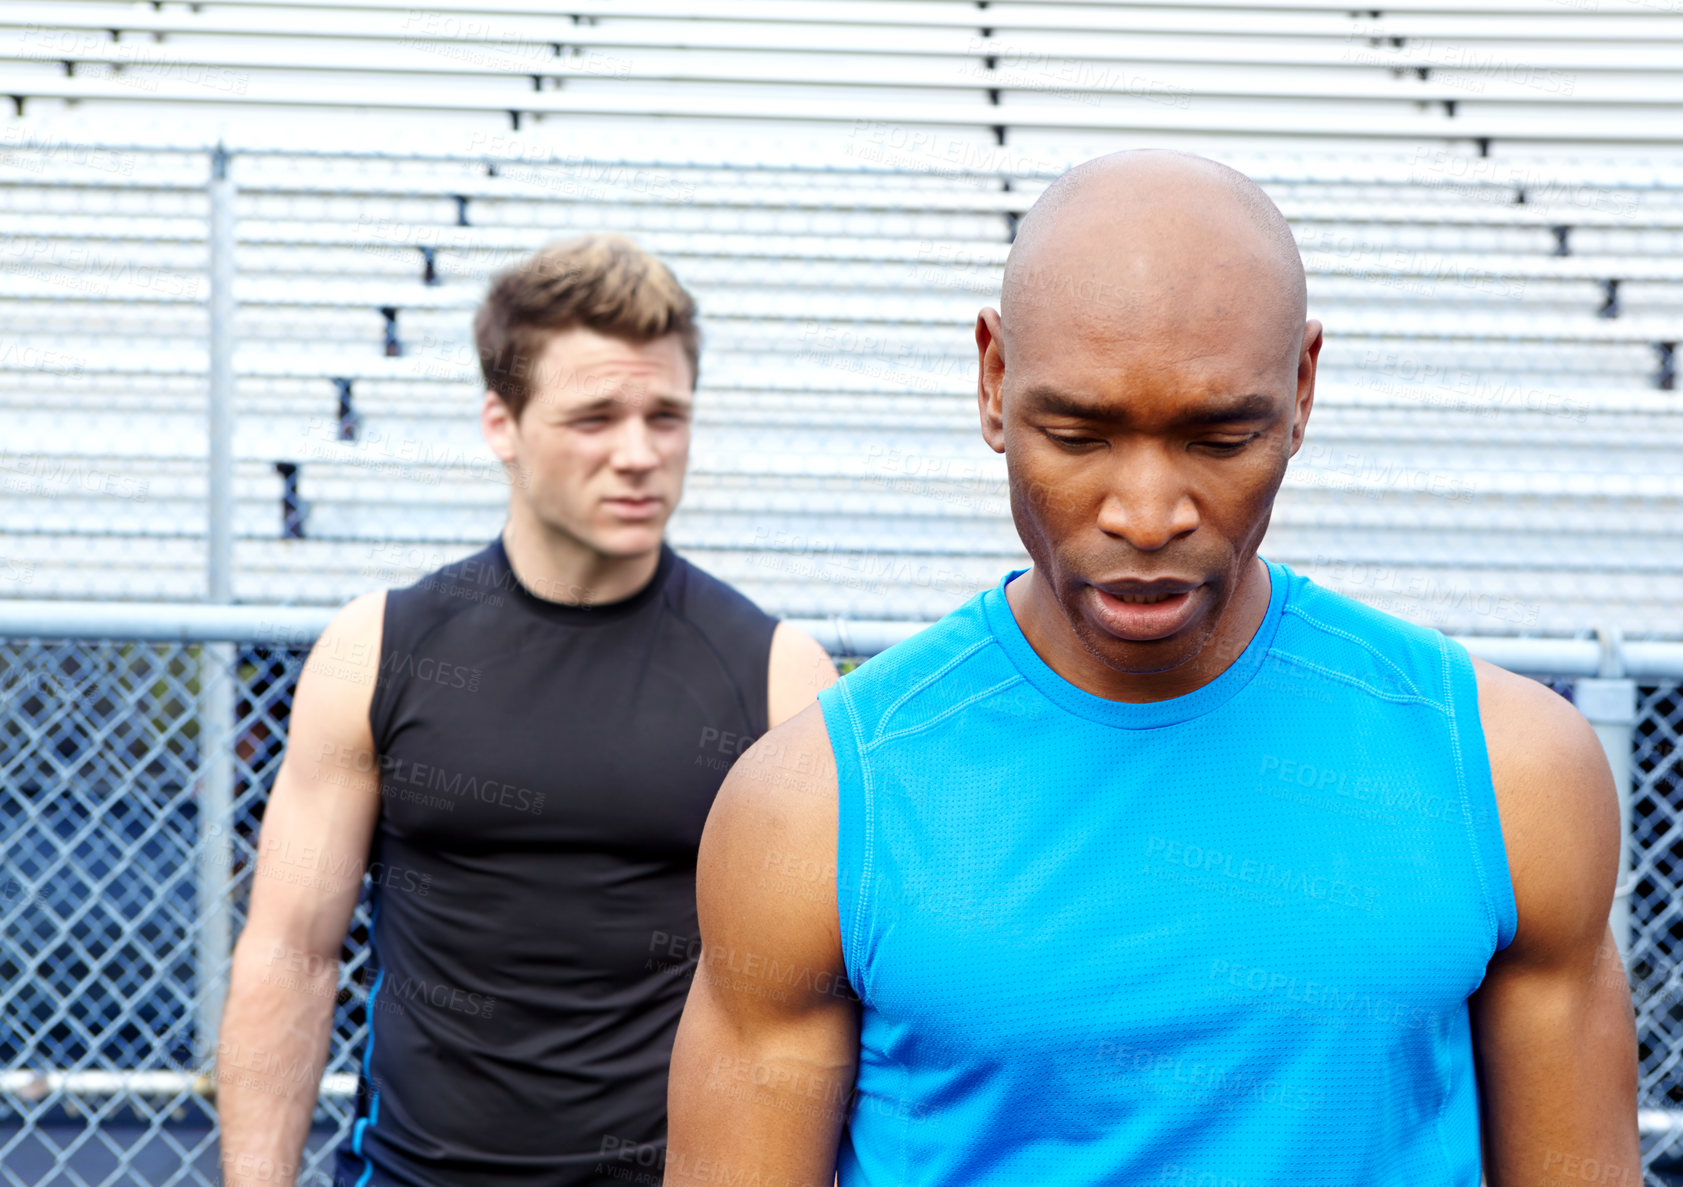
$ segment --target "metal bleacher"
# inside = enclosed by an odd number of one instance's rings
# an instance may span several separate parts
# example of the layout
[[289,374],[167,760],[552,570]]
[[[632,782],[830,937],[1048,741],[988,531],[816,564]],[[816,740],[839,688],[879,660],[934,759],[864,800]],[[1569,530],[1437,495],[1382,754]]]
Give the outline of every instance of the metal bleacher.
[[1294,223],[1328,340],[1315,419],[1282,493],[1264,553],[1383,608],[1463,634],[1571,634],[1611,626],[1636,637],[1683,635],[1683,442],[1675,357],[1683,332],[1683,14],[1670,2],[1420,1],[1359,12],[1319,0],[1155,4],[840,0],[410,3],[405,0],[207,0],[203,3],[9,0],[0,15],[0,355],[0,557],[27,558],[28,581],[0,579],[0,596],[193,600],[204,595],[208,149],[224,143],[236,189],[235,599],[323,604],[415,577],[491,538],[508,493],[477,428],[478,389],[468,322],[490,275],[553,237],[620,229],[667,258],[701,300],[707,333],[691,480],[671,538],[688,555],[786,617],[928,621],[1024,560],[1006,506],[1003,465],[975,431],[972,318],[993,301],[1015,222],[1062,167],[1112,148],[1158,144],[1209,153],[1257,177]]

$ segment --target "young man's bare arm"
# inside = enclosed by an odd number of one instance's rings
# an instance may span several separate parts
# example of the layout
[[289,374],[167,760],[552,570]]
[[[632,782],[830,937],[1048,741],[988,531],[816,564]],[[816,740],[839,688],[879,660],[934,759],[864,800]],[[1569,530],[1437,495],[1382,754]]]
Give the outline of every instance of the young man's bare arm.
[[787,1187],[830,1187],[837,1148],[853,1090],[858,1050],[858,1007],[843,964],[836,896],[837,786],[830,745],[821,710],[815,702],[756,743],[732,766],[709,816],[699,854],[698,901],[702,938],[701,958],[676,1038],[670,1078],[667,1185],[692,1185],[750,1181]]
[[1565,1187],[1591,1183],[1638,1187],[1642,1180],[1636,1118],[1636,1047],[1633,1014],[1626,978],[1607,920],[1618,872],[1619,812],[1608,765],[1595,733],[1574,707],[1540,684],[1476,661],[1481,713],[1518,911],[1516,937],[1491,962],[1485,980],[1470,1002],[1486,1124],[1486,1178],[1491,1187]]
[[774,728],[813,702],[818,692],[839,679],[834,662],[818,642],[786,622],[778,622],[772,639],[768,665],[768,725]]
[[360,597],[342,609],[319,639],[301,673],[291,709],[286,752],[265,810],[247,923],[235,947],[230,988],[219,1037],[217,1094],[224,1182],[230,1187],[267,1187],[294,1182],[317,1097],[333,1017],[341,948],[358,895],[379,805],[379,775],[368,716],[380,650],[385,594]]

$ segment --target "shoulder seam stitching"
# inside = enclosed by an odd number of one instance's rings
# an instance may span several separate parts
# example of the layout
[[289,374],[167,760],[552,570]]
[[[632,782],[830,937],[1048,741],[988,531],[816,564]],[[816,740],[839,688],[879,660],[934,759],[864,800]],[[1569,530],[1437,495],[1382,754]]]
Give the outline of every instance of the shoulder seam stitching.
[[882,739],[882,734],[886,724],[905,703],[975,653],[996,641],[990,632],[959,652],[938,668],[926,675],[894,701],[880,716],[871,742],[865,744],[873,746]]
[[[1465,830],[1473,866],[1479,884],[1480,896],[1491,931],[1493,942],[1500,940],[1500,921],[1485,868],[1474,821],[1463,751],[1461,746],[1459,723],[1453,712],[1446,712],[1452,747],[1457,783],[1462,805]],[[1446,702],[1452,694],[1452,672],[1446,636],[1439,632],[1439,649],[1442,665]],[[1494,801],[1493,772],[1492,774],[1492,797]]]
[[[861,934],[863,930],[874,856],[871,775],[862,727],[850,690],[844,681],[838,681],[833,687],[839,691],[853,735],[852,742],[859,762],[860,776],[861,849],[859,883],[852,906],[849,946],[858,960],[860,988],[870,991],[868,962],[861,955]],[[840,788],[838,781],[838,831],[840,826],[839,802]]]
[[1365,639],[1316,618],[1301,608],[1289,603],[1282,607],[1282,612],[1295,614],[1308,624],[1326,633],[1346,640],[1355,644],[1392,669],[1414,695],[1431,704],[1403,671],[1389,658]]
[[1327,678],[1349,685],[1379,699],[1398,704],[1419,704],[1443,714],[1448,713],[1444,705],[1418,693],[1408,694],[1392,694],[1372,687],[1350,674],[1336,671],[1313,662],[1277,646],[1271,646],[1266,654],[1290,663],[1316,672]]
[[1021,673],[1013,673],[1003,680],[943,709],[940,713],[890,734],[877,736],[867,745],[866,750],[873,750],[892,741],[923,731],[951,715],[964,709],[977,702],[993,695],[1014,684],[1026,682]]

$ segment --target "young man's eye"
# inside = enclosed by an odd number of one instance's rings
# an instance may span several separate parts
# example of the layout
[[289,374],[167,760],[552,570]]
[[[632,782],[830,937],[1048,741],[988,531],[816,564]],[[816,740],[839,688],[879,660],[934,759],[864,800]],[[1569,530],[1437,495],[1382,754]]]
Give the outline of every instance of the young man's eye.
[[575,419],[571,425],[576,428],[593,429],[605,426],[608,422],[608,418],[604,416],[592,416]]

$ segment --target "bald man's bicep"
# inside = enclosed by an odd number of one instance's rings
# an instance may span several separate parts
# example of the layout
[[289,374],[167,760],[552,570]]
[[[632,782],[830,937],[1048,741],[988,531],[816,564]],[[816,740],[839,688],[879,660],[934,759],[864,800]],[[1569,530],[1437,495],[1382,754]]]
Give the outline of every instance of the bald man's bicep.
[[686,1185],[752,1181],[802,1187],[823,1187],[833,1180],[838,1140],[852,1097],[858,1052],[859,1011],[843,959],[836,899],[837,787],[833,759],[820,705],[814,703],[761,739],[734,764],[709,816],[699,853],[697,891],[702,944],[700,961],[675,1041],[670,1073],[667,1184]]

